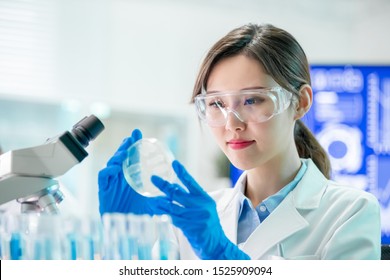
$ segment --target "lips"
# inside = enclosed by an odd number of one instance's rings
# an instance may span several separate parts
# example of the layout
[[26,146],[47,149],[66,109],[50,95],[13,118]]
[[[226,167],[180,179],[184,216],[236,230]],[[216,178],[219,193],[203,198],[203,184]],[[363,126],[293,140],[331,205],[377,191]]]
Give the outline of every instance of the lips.
[[256,142],[252,140],[231,140],[227,142],[227,143],[229,147],[235,150],[244,149],[248,147],[254,143]]

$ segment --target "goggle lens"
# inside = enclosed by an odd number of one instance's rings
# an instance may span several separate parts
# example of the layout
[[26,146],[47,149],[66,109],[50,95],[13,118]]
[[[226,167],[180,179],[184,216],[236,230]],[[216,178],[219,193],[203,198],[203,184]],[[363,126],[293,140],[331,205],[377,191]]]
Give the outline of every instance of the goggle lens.
[[266,121],[287,109],[291,102],[292,94],[280,87],[275,87],[275,88],[251,90],[246,90],[238,92],[221,93],[213,94],[204,94],[198,95],[195,99],[195,103],[199,117],[211,126],[225,126],[229,113],[233,113],[238,119],[246,123],[253,122],[257,123]]

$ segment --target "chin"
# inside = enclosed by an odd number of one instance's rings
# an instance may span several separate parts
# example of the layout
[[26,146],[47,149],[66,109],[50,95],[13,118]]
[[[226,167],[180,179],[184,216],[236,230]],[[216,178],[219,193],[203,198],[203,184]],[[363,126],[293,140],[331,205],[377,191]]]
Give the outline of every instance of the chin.
[[241,170],[249,170],[254,168],[253,163],[251,162],[245,162],[241,160],[233,159],[229,159],[232,164],[235,167]]

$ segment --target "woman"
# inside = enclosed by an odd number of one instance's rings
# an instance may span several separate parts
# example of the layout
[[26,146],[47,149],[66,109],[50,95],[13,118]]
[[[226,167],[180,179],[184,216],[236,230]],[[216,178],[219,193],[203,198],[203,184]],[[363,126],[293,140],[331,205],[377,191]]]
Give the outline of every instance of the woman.
[[205,193],[179,162],[174,161],[172,166],[185,188],[156,176],[152,176],[152,182],[165,193],[167,197],[145,198],[133,192],[126,184],[121,173],[121,163],[124,158],[124,151],[135,141],[142,137],[140,131],[135,130],[132,136],[125,141],[105,168],[99,174],[99,188],[100,212],[128,212],[170,215],[175,226],[179,229],[176,233],[181,259],[270,259],[274,258],[297,259],[380,259],[380,216],[379,204],[373,195],[357,189],[339,185],[330,180],[330,163],[324,151],[310,132],[300,120],[310,108],[312,103],[312,93],[309,68],[305,53],[293,36],[287,32],[271,25],[259,25],[249,24],[233,30],[221,39],[211,48],[202,65],[196,81],[192,98],[200,118],[208,124],[220,148],[237,168],[245,170],[233,188],[220,190],[210,194]]

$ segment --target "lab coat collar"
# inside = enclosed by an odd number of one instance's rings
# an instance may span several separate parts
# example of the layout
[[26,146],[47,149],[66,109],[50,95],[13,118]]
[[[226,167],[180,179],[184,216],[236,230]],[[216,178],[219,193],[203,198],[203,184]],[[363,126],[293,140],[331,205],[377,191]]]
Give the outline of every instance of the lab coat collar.
[[[313,163],[311,159],[304,159],[307,165],[307,169],[302,179],[295,188],[269,216],[250,236],[247,241],[243,244],[242,249],[253,259],[259,259],[270,249],[280,243],[289,236],[307,227],[309,224],[301,215],[297,209],[313,209],[318,207],[327,184],[327,180]],[[239,207],[239,193],[246,181],[246,173],[244,172],[240,177],[230,195],[226,195],[220,198],[220,203],[218,209],[220,216],[222,225],[228,238],[234,242],[237,240],[237,226]]]
[[235,187],[231,189],[226,190],[226,189],[221,192],[216,192],[211,195],[217,202],[217,211],[219,215],[221,225],[224,230],[225,235],[235,244],[237,240],[237,234],[238,218],[240,207],[240,190],[244,185],[245,187],[246,179],[245,171],[237,181]]
[[[307,165],[307,169],[304,175],[301,180],[293,191],[292,194],[294,198],[294,204],[296,208],[301,209],[311,209],[318,208],[322,197],[325,191],[328,181],[325,177],[320,171],[311,159],[303,159]],[[308,187],[301,187],[303,186],[310,186]]]

